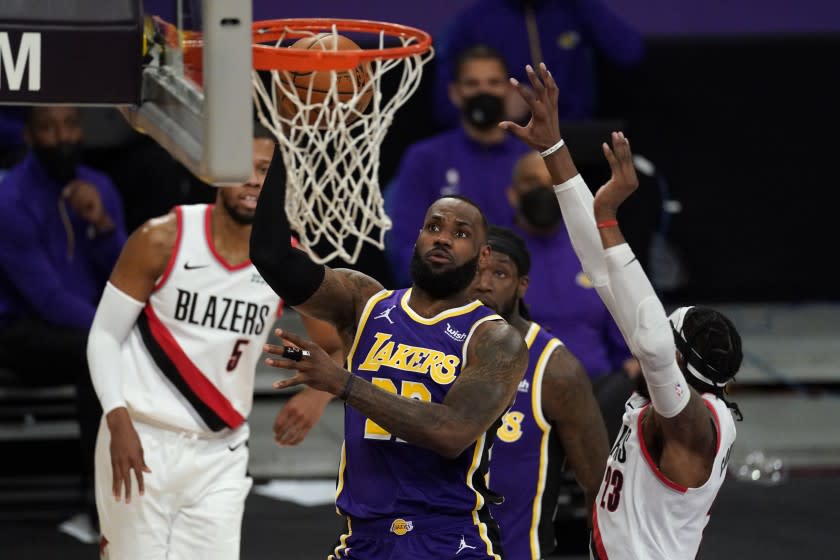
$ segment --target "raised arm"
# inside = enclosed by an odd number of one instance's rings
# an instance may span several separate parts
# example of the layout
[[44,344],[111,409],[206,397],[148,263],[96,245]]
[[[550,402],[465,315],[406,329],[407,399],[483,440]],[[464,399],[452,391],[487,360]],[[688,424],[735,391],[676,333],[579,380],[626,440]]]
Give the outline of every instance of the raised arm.
[[613,132],[612,137],[613,149],[605,143],[602,147],[612,171],[612,178],[596,192],[594,204],[595,220],[613,225],[599,229],[605,251],[611,286],[616,299],[616,320],[629,335],[627,342],[640,362],[653,404],[653,429],[661,432],[672,456],[701,457],[706,461],[681,461],[684,467],[676,472],[665,472],[673,479],[688,486],[702,484],[708,477],[707,469],[715,454],[716,435],[710,412],[699,394],[687,384],[683,373],[678,364],[672,328],[664,309],[649,280],[622,234],[616,219],[617,209],[638,187],[629,142],[621,132]]
[[544,414],[553,425],[577,480],[584,492],[590,520],[594,501],[600,486],[609,450],[607,431],[586,372],[579,360],[564,346],[558,346],[552,354],[545,371],[542,386],[542,406]]
[[[476,328],[467,351],[467,364],[461,371],[442,403],[424,402],[390,393],[336,366],[318,346],[291,333],[283,333],[284,338],[312,354],[297,362],[286,359],[271,359],[267,362],[274,367],[297,370],[297,374],[290,379],[274,384],[277,389],[304,383],[315,388],[339,395],[351,406],[396,436],[418,446],[430,449],[443,456],[453,458],[458,456],[487,431],[511,404],[528,363],[527,349],[520,334],[506,322],[488,321]],[[282,355],[282,347],[267,345],[266,352]]]
[[[592,214],[581,209],[592,196],[579,177],[566,147],[558,147],[560,136],[556,104],[557,88],[548,70],[542,64],[538,75],[528,66],[527,71],[534,91],[519,87],[519,92],[532,109],[532,119],[525,128],[511,123],[500,123],[535,149],[552,152],[544,156],[553,180],[563,182],[554,188],[561,203],[566,189],[575,191],[577,210],[563,214],[579,256],[584,264],[598,262],[596,269],[592,277],[600,295],[612,314],[634,356],[638,357],[653,402],[654,416],[653,429],[662,433],[666,441],[686,454],[706,459],[714,457],[714,433],[708,410],[697,393],[690,389],[676,361],[676,351],[670,326],[663,307],[638,261],[622,236],[616,218],[619,206],[638,186],[629,145],[622,133],[613,133],[614,153],[606,143],[603,148],[613,174],[592,200]],[[691,485],[706,478],[696,473],[665,473],[686,478],[674,481]],[[592,247],[597,235],[600,239],[602,256],[600,261],[593,256],[599,251]]]
[[554,188],[572,244],[585,272],[608,309],[612,312],[614,301],[609,286],[609,278],[601,242],[596,229],[593,213],[593,195],[578,172],[567,147],[562,139],[558,114],[558,88],[545,66],[541,64],[540,73],[542,78],[538,77],[530,66],[525,67],[533,89],[525,87],[514,79],[510,80],[531,109],[531,121],[524,127],[508,121],[499,124],[532,148],[543,153],[551,152],[543,158],[554,183]]
[[377,281],[359,272],[343,269],[334,270],[328,267],[314,263],[304,251],[291,245],[291,231],[285,209],[286,175],[279,149],[275,146],[275,152],[259,198],[250,243],[250,257],[263,278],[286,303],[297,308],[303,313],[328,322],[335,326],[345,341],[351,340],[357,318],[369,297],[383,288]]

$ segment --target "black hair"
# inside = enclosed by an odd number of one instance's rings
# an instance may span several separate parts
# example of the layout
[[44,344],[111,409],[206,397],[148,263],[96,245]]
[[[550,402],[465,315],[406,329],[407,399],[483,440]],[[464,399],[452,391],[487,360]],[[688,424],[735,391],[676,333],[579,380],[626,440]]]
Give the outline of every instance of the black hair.
[[453,199],[461,201],[466,203],[472,206],[479,212],[481,220],[482,225],[486,233],[489,233],[490,228],[489,223],[487,219],[485,214],[479,205],[469,198],[462,195],[452,194],[450,195],[444,195],[437,198],[434,202],[445,199]]
[[493,225],[489,228],[488,235],[488,243],[493,251],[499,252],[506,255],[511,258],[515,265],[519,276],[527,276],[530,271],[531,261],[529,251],[523,239],[510,229],[499,226]]
[[[511,229],[493,225],[488,232],[488,242],[492,251],[507,255],[515,265],[517,271],[517,275],[521,277],[529,275],[531,264],[530,253],[524,240]],[[530,321],[531,317],[523,298],[519,298],[519,313],[525,320]]]
[[468,62],[475,60],[485,60],[489,59],[498,61],[502,67],[505,74],[508,74],[508,70],[507,63],[503,55],[497,50],[485,44],[476,44],[460,52],[454,62],[452,69],[452,81],[456,82],[460,80],[463,68]]
[[277,140],[273,133],[265,126],[258,120],[254,120],[253,127],[253,139],[268,139],[274,142],[278,141]]
[[[714,383],[726,383],[732,380],[740,368],[743,358],[741,338],[733,322],[723,314],[707,307],[695,306],[686,312],[680,332],[674,332],[677,347],[686,362]],[[699,390],[713,393],[726,403],[734,412],[740,421],[744,419],[737,404],[726,401],[724,397],[726,393],[725,388],[703,382],[694,375],[688,375],[687,379]]]

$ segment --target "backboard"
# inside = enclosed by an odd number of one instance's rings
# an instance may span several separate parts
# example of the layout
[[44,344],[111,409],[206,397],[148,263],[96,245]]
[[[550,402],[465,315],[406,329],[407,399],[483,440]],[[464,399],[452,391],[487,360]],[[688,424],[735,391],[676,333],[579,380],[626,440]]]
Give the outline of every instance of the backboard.
[[251,0],[65,0],[57,3],[26,0],[3,0],[0,4],[0,104],[35,105],[52,104],[118,106],[134,128],[151,136],[199,178],[210,184],[242,183],[251,173],[253,109],[251,75]]
[[253,117],[251,85],[251,0],[145,0],[144,5],[144,45],[147,63],[142,73],[142,99],[139,105],[124,107],[123,112],[134,127],[150,135],[203,181],[212,184],[241,183],[251,174]]

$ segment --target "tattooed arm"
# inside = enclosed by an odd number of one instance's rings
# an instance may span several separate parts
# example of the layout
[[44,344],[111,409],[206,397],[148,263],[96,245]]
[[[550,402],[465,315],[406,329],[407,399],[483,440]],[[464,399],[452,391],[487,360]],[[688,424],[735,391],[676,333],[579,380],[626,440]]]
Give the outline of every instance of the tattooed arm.
[[609,449],[607,431],[585,370],[579,360],[563,345],[554,350],[546,368],[542,385],[542,405],[545,416],[554,424],[556,433],[562,445],[579,485],[583,489],[590,518],[593,503],[599,489]]
[[383,289],[382,285],[372,278],[360,272],[348,269],[333,269],[325,267],[324,279],[316,291],[304,302],[296,306],[297,310],[304,314],[327,322],[335,326],[341,338],[345,348],[349,348],[352,344],[358,320],[369,298]]
[[[352,385],[346,402],[389,432],[417,446],[428,448],[445,457],[455,458],[485,433],[510,405],[527,366],[528,356],[524,341],[516,329],[501,321],[489,321],[477,326],[467,350],[467,364],[461,371],[442,403],[432,403],[404,397],[385,391],[358,377],[352,378]],[[283,333],[282,336],[301,348],[310,352],[311,356],[298,362],[285,359],[269,359],[268,364],[275,367],[298,370],[294,377],[274,384],[275,388],[284,388],[302,383],[340,396],[350,382],[351,374],[337,366],[318,346],[291,333]],[[266,352],[282,355],[282,347],[267,345]]]
[[428,448],[446,457],[455,458],[485,433],[510,405],[527,366],[528,356],[522,337],[514,328],[505,323],[494,321],[484,323],[477,328],[467,352],[467,362],[442,403],[427,403],[390,394],[368,383],[356,381],[347,403],[396,436],[416,445]]

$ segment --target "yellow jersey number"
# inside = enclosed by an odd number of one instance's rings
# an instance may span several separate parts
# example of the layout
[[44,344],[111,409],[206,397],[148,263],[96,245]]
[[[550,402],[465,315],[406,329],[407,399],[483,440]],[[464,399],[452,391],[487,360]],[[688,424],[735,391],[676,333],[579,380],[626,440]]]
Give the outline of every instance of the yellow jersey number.
[[[421,382],[402,381],[399,393],[403,397],[415,399],[426,402],[431,402],[431,394],[427,388]],[[364,439],[390,440],[392,434],[368,418],[365,423]],[[374,377],[371,381],[373,385],[392,393],[397,394],[397,387],[391,379]],[[404,440],[397,439],[397,441],[404,442]]]
[[523,413],[515,411],[511,411],[503,416],[501,425],[497,430],[497,435],[500,440],[507,443],[512,443],[520,439],[522,435],[522,428],[521,424],[525,417]]

